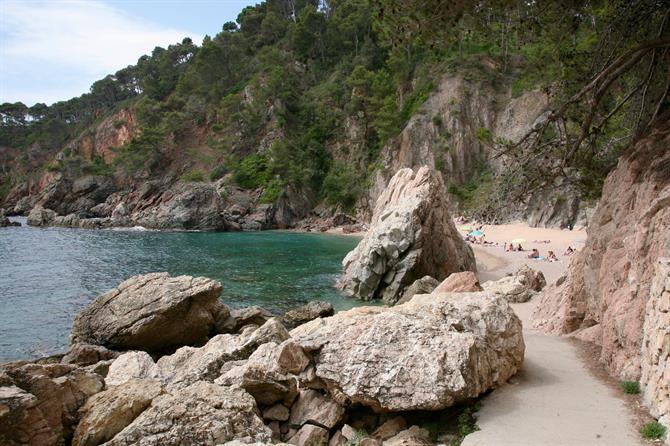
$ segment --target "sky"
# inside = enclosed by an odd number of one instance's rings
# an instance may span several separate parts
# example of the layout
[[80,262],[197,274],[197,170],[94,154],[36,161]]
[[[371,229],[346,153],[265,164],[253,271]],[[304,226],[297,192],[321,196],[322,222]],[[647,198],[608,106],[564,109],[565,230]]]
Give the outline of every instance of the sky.
[[181,42],[185,36],[200,44],[204,35],[217,35],[226,21],[234,21],[241,10],[260,1],[246,0],[0,0],[0,103],[21,101],[30,106],[38,102],[49,104],[85,94],[93,82],[136,62],[143,54],[150,54],[155,46],[167,47],[171,43]]

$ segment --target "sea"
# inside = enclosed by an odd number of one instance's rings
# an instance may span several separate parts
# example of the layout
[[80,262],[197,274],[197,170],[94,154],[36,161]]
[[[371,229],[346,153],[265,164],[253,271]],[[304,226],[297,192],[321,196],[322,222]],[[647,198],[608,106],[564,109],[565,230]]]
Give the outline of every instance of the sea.
[[231,308],[259,305],[274,312],[282,312],[316,299],[331,302],[337,311],[351,308],[362,303],[343,295],[333,286],[341,270],[341,259],[358,244],[358,239],[346,236],[278,231],[246,232],[177,232],[153,231],[138,227],[134,228],[95,230],[63,228],[38,228],[26,226],[25,218],[11,218],[22,223],[21,227],[0,228],[0,363],[20,359],[36,358],[66,351],[72,322],[76,314],[96,297],[133,275],[164,271],[174,275],[204,276],[220,281],[223,286],[221,300]]

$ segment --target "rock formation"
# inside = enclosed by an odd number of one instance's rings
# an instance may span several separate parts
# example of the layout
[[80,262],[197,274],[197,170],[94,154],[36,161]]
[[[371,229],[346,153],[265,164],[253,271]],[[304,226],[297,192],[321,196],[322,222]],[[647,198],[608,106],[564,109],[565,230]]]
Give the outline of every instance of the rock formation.
[[[670,257],[670,124],[662,119],[650,134],[629,147],[605,182],[602,196],[589,227],[586,245],[571,261],[567,276],[545,291],[534,315],[535,325],[548,332],[561,334],[574,332],[583,338],[592,340],[602,347],[601,359],[614,375],[628,379],[639,380],[643,370],[662,369],[667,362],[667,333],[656,329],[664,318],[664,303],[658,296],[664,296],[662,267],[657,267],[660,258]],[[641,386],[654,411],[662,415],[670,399],[667,392],[657,385],[659,376],[655,373],[645,373]]]
[[76,316],[71,333],[71,343],[89,343],[116,349],[137,349],[152,352],[173,350],[184,345],[203,344],[221,326],[229,314],[228,310],[218,299],[222,288],[219,283],[210,279],[185,276],[171,277],[166,273],[154,273],[131,277],[116,288],[100,296]]
[[271,441],[271,432],[263,423],[258,413],[254,399],[242,389],[220,386],[205,382],[197,382],[191,386],[158,396],[152,401],[151,406],[144,411],[126,427],[104,445],[109,446],[127,446],[133,444],[140,444],[150,446],[177,446],[185,444],[212,446],[234,439],[267,442]]
[[521,303],[529,301],[535,295],[542,290],[546,283],[544,276],[541,271],[536,271],[524,264],[522,267],[513,274],[502,278],[496,281],[491,281],[487,282],[482,285],[483,289],[501,296],[511,303]]
[[292,331],[291,335],[296,342],[314,353],[315,373],[333,394],[341,394],[351,401],[380,410],[393,411],[420,410],[438,410],[477,396],[513,376],[523,362],[524,348],[520,321],[505,301],[486,292],[475,293],[424,295],[415,296],[409,303],[387,309],[376,307],[362,307],[339,313],[330,318],[312,321]]
[[381,298],[388,302],[393,303],[400,299],[404,290],[416,280],[426,275],[442,280],[451,273],[476,269],[473,252],[456,229],[449,214],[443,183],[428,167],[422,167],[415,172],[410,169],[402,169],[396,173],[377,202],[369,231],[356,248],[343,259],[343,273],[338,285],[347,293],[364,300]]
[[[650,288],[650,294],[647,302],[643,327],[641,371],[640,381],[643,387],[643,397],[645,402],[651,409],[652,415],[658,418],[660,422],[670,429],[670,258],[663,258],[658,260]],[[670,435],[666,434],[666,444],[670,444]]]

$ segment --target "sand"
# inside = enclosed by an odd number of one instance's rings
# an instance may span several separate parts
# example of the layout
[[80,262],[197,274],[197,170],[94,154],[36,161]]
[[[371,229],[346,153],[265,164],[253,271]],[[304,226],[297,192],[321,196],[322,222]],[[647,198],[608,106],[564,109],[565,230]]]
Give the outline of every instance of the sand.
[[[586,239],[586,229],[566,230],[543,228],[533,228],[524,223],[513,223],[515,224],[483,226],[485,240],[494,243],[494,245],[472,244],[477,260],[481,281],[495,280],[503,275],[516,271],[521,265],[526,264],[534,269],[542,271],[548,283],[553,283],[566,272],[570,257],[563,255],[569,246],[578,251],[583,247]],[[554,252],[558,258],[558,262],[549,262],[545,260],[527,259],[533,248],[538,249],[542,257],[546,257],[550,250]],[[506,252],[504,246],[518,237],[527,240],[521,244],[524,251],[520,252]],[[491,262],[495,264],[495,271],[491,274]],[[538,241],[550,240],[550,243],[542,243]],[[460,228],[464,225],[456,225]],[[464,235],[467,231],[461,231]],[[504,261],[504,265],[498,264]]]
[[[533,299],[529,302],[511,305],[523,323],[526,355],[521,371],[507,383],[484,397],[477,423],[481,430],[466,437],[462,446],[526,446],[557,445],[584,446],[588,445],[627,446],[644,444],[636,428],[636,415],[626,403],[619,390],[600,379],[589,369],[574,340],[545,335],[531,328],[531,313],[538,300]],[[560,261],[555,263],[526,259],[527,253],[509,253],[494,247],[473,246],[477,261],[480,281],[495,280],[525,263],[536,269],[542,270],[548,281],[553,281],[565,273],[569,259],[561,255],[568,245],[579,248],[584,245],[575,241],[586,239],[585,231],[576,231],[530,228],[522,224],[484,227],[487,240],[501,243],[517,237],[525,238],[524,248],[536,247],[543,253],[550,249],[559,254]],[[549,244],[532,243],[533,240],[552,240]]]

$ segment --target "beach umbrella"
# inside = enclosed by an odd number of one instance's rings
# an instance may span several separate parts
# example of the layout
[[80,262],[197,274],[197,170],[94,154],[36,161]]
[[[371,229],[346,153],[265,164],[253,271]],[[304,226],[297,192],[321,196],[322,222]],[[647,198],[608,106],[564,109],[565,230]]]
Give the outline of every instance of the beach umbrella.
[[472,229],[472,227],[470,226],[462,226],[460,229],[463,231],[471,231]]
[[525,239],[521,238],[517,238],[511,241],[512,244],[516,244],[525,243],[526,241]]
[[479,230],[476,230],[471,232],[467,235],[471,236],[476,237],[483,235],[483,232]]

